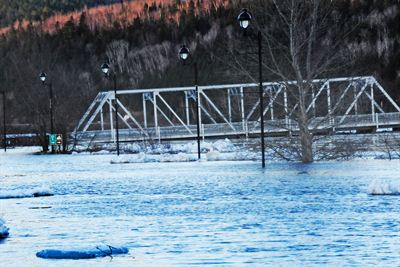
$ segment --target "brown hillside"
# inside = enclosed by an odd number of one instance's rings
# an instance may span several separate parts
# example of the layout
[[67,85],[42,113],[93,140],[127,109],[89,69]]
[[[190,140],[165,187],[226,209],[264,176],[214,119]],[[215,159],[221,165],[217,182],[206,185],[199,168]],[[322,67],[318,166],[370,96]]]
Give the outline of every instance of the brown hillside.
[[[57,27],[63,27],[67,21],[72,20],[76,23],[78,23],[82,13],[86,14],[86,22],[92,31],[95,27],[108,27],[112,25],[116,22],[123,26],[126,26],[138,17],[142,19],[148,18],[152,18],[156,19],[160,18],[162,12],[164,12],[165,17],[171,20],[178,21],[182,10],[187,10],[189,7],[189,1],[185,1],[177,6],[177,11],[173,13],[168,10],[176,3],[176,0],[137,0],[121,4],[121,3],[104,6],[100,6],[92,8],[85,8],[85,9],[65,14],[57,14],[49,18],[42,21],[38,21],[30,22],[26,20],[14,23],[12,26],[0,29],[0,34],[7,34],[12,28],[17,29],[26,29],[31,23],[33,27],[38,27],[45,32],[52,33],[56,31]],[[210,10],[222,5],[226,6],[229,0],[202,0],[200,6],[196,6],[196,12]],[[150,7],[155,3],[157,7],[156,11],[149,8],[147,12],[143,11],[146,3]]]

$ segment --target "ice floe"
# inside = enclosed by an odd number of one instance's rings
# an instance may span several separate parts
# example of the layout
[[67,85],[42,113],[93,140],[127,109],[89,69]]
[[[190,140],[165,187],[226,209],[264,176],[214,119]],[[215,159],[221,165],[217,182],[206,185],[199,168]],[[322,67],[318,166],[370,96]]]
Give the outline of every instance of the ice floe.
[[38,188],[30,189],[26,189],[6,190],[0,190],[0,199],[21,198],[40,197],[49,196],[53,196],[54,194],[49,188],[45,187],[40,187]]
[[48,249],[37,252],[36,256],[40,258],[51,259],[75,259],[73,260],[82,259],[88,259],[92,258],[101,257],[112,256],[120,254],[126,254],[130,251],[125,247],[116,247],[105,245],[101,245],[92,248],[74,249]]
[[368,188],[368,194],[373,195],[400,195],[400,183],[390,182],[389,182],[382,180],[373,180],[370,184]]

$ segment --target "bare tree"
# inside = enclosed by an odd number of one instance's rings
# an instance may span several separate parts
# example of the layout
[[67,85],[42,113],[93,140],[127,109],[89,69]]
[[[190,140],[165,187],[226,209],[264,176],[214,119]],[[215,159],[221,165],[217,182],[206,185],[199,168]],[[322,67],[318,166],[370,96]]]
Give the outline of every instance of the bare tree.
[[[314,140],[313,131],[329,119],[332,114],[328,114],[317,122],[313,121],[314,117],[309,107],[312,102],[315,91],[313,80],[328,77],[339,73],[348,65],[350,54],[343,41],[352,30],[343,27],[344,23],[339,14],[335,9],[335,1],[325,0],[312,0],[308,1],[296,0],[283,0],[253,1],[245,1],[248,8],[253,11],[253,26],[261,31],[263,42],[263,67],[269,79],[281,81],[281,85],[285,87],[288,95],[289,107],[285,112],[289,119],[297,124],[296,134],[291,137],[299,139],[288,143],[304,163],[308,163],[314,160],[313,144]],[[248,54],[244,56],[238,56],[231,47],[232,54],[236,54],[234,68],[252,80],[257,82],[254,69],[258,60],[254,54]],[[254,37],[254,31],[250,29],[246,33],[248,38]]]

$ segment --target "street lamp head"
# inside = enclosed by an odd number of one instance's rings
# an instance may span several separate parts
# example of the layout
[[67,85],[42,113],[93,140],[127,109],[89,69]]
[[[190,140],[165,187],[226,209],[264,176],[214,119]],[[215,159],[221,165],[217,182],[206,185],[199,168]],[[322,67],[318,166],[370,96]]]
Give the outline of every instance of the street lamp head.
[[252,19],[252,17],[250,13],[249,13],[247,9],[242,9],[241,13],[239,14],[237,19],[239,22],[241,28],[246,29],[248,28]]
[[184,45],[183,45],[180,50],[179,53],[179,57],[184,61],[186,61],[188,58],[190,54],[190,50]]
[[42,72],[39,77],[42,82],[44,83],[46,81],[47,75],[46,73]]
[[106,75],[109,73],[110,68],[108,64],[107,63],[103,63],[101,67],[102,72]]

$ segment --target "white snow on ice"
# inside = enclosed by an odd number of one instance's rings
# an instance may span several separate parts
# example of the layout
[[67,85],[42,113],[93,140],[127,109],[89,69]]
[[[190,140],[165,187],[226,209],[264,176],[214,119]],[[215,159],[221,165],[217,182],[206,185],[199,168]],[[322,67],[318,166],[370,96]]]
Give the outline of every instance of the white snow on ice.
[[373,195],[400,195],[400,183],[390,182],[382,180],[373,180],[370,184],[368,188],[368,194]]
[[206,154],[207,161],[250,161],[257,160],[258,158],[257,153],[252,152],[240,151],[232,153],[221,153],[217,151],[212,150]]
[[48,188],[46,187],[37,187],[39,188],[29,189],[25,189],[5,190],[0,190],[0,199],[21,198],[41,197],[46,196],[51,196],[55,194]]

